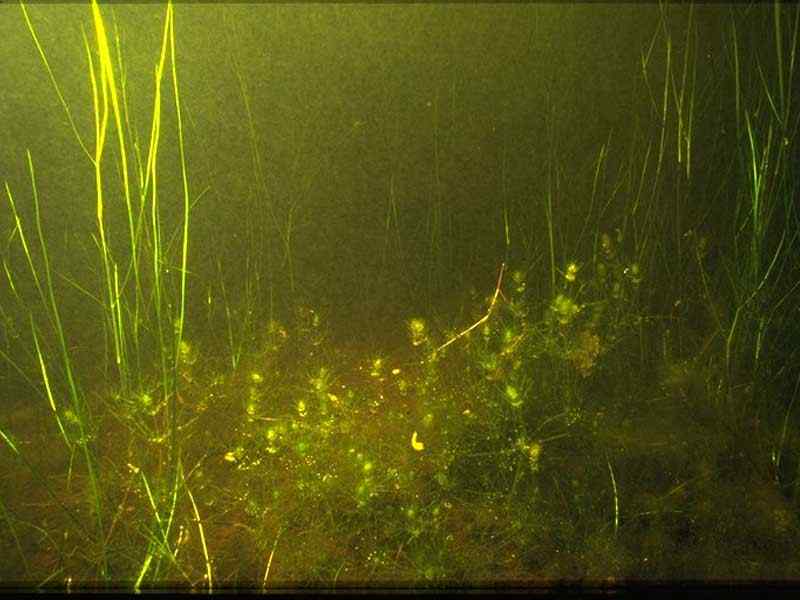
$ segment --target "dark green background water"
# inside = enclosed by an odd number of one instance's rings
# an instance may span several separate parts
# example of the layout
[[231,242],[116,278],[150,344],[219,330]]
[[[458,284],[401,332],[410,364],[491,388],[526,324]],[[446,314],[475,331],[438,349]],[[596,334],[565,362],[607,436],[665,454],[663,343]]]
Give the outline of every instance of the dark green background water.
[[[272,284],[276,315],[301,301],[323,310],[340,337],[392,338],[402,331],[402,320],[421,311],[456,317],[470,288],[486,289],[506,255],[503,215],[509,211],[511,260],[523,268],[536,262],[547,248],[544,201],[549,168],[559,170],[554,210],[560,236],[557,251],[566,260],[581,250],[576,234],[584,224],[598,151],[608,144],[607,185],[598,192],[611,209],[603,216],[609,229],[632,199],[614,192],[634,140],[658,139],[665,53],[663,40],[650,46],[666,26],[672,35],[673,61],[682,61],[689,7],[672,6],[663,14],[656,3],[487,5],[331,6],[252,4],[211,5],[178,4],[176,32],[191,194],[196,201],[191,220],[189,326],[198,325],[208,286],[218,280],[216,260],[222,264],[230,294],[241,293],[246,268],[259,270],[264,291]],[[0,171],[13,189],[29,190],[25,150],[30,149],[37,169],[45,224],[57,252],[56,267],[80,281],[97,280],[95,248],[88,234],[95,232],[92,168],[79,149],[17,6],[3,6],[0,24],[6,66],[0,74],[0,118],[3,124]],[[696,69],[693,172],[694,205],[710,201],[703,184],[715,169],[714,148],[732,110],[732,84],[725,26],[730,8],[715,4],[694,6],[689,43]],[[91,142],[91,96],[81,30],[90,25],[88,6],[32,5],[30,14],[80,132]],[[113,8],[121,43],[131,123],[145,152],[152,107],[152,74],[163,26],[163,7],[124,5]],[[165,222],[177,227],[181,209],[175,144],[164,144],[160,169]],[[294,289],[290,289],[289,265],[281,235],[290,219]],[[769,13],[753,9],[749,20],[754,40],[759,26],[770,26]],[[122,228],[124,210],[112,201],[108,219]],[[260,182],[254,168],[254,146],[264,175]],[[246,89],[254,132],[251,128],[241,89]],[[172,112],[165,107],[165,129],[174,125]],[[75,305],[75,320],[87,314]]]

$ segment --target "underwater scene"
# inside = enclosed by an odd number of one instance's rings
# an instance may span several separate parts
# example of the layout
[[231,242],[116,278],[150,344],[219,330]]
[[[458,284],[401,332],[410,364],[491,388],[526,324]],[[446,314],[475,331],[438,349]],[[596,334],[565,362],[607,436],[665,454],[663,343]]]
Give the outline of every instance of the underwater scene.
[[5,57],[0,82],[0,589],[163,589],[544,588],[558,584],[611,587],[644,582],[785,582],[800,579],[800,301],[799,6],[788,3],[277,4],[65,3],[0,4],[0,31]]

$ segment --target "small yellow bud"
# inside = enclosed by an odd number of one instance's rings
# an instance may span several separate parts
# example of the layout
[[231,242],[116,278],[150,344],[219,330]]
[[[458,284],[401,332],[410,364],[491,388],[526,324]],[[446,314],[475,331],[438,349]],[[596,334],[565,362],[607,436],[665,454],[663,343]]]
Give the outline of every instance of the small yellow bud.
[[567,269],[564,275],[565,279],[569,282],[573,282],[576,280],[576,276],[579,269],[578,264],[572,262],[567,265]]

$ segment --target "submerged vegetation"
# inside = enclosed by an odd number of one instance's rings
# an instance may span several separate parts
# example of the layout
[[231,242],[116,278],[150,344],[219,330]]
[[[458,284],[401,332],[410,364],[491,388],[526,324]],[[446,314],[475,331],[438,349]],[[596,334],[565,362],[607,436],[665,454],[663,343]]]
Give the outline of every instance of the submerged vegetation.
[[[800,385],[796,345],[800,274],[795,74],[800,12],[777,3],[766,9],[774,51],[769,57],[746,53],[741,30],[752,16],[725,12],[728,72],[716,86],[733,85],[732,130],[715,132],[698,147],[695,124],[720,108],[696,79],[697,26],[690,7],[677,34],[667,6],[659,6],[660,21],[634,75],[653,104],[638,121],[618,172],[610,172],[611,140],[601,146],[581,187],[587,194],[580,218],[560,208],[569,168],[552,149],[542,199],[534,203],[503,197],[500,257],[472,283],[477,291],[459,317],[409,309],[399,347],[343,346],[328,328],[333,317],[298,292],[298,204],[278,205],[269,195],[246,78],[236,69],[252,154],[251,191],[265,218],[246,219],[244,266],[234,281],[218,253],[207,281],[194,274],[195,204],[214,188],[195,189],[182,108],[174,8],[168,3],[153,69],[152,105],[146,132],[136,130],[117,24],[93,1],[84,42],[92,112],[90,134],[77,125],[27,8],[20,12],[93,182],[91,249],[69,259],[94,266],[82,280],[64,270],[51,231],[56,198],[37,174],[35,152],[26,152],[28,190],[4,182],[9,227],[3,249],[0,356],[22,388],[38,397],[0,407],[0,582],[40,586],[104,585],[268,588],[281,585],[523,585],[562,580],[614,583],[631,579],[786,579],[800,576],[793,550],[800,533],[800,423],[794,406]],[[426,215],[427,285],[440,286],[451,254],[439,196]],[[383,250],[403,244],[393,181]],[[99,332],[91,352],[80,350],[85,325],[66,315],[79,305]],[[697,170],[713,160],[724,166],[698,182]]]

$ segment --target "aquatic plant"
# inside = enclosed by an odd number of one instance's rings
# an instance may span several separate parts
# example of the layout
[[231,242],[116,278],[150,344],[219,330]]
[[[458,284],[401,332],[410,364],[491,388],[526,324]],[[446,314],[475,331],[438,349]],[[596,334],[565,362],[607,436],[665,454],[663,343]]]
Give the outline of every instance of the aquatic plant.
[[[136,145],[132,153],[126,124],[127,100],[118,77],[122,66],[119,53],[115,58],[101,9],[93,2],[90,9],[94,45],[84,38],[92,96],[94,149],[90,149],[72,118],[72,110],[64,98],[27,8],[21,4],[22,15],[77,140],[90,162],[95,182],[94,192],[97,241],[103,278],[103,287],[97,297],[72,281],[72,285],[100,304],[105,329],[113,343],[111,361],[115,368],[122,398],[135,399],[145,413],[155,414],[152,405],[166,402],[165,425],[169,435],[168,469],[158,479],[170,491],[162,497],[176,497],[179,471],[177,386],[179,366],[193,362],[191,348],[184,339],[189,237],[189,191],[184,150],[180,99],[176,62],[172,4],[166,8],[161,50],[156,65],[156,82],[150,143],[147,156],[142,158]],[[102,580],[110,578],[108,551],[109,537],[108,523],[104,518],[106,492],[101,484],[100,461],[95,434],[97,423],[85,396],[73,365],[68,339],[72,332],[65,330],[54,286],[47,241],[41,224],[39,191],[35,176],[33,155],[27,152],[39,246],[38,267],[9,184],[4,187],[15,221],[15,234],[21,246],[45,316],[30,309],[29,319],[42,381],[55,419],[70,452],[81,451],[86,465],[93,504],[94,533],[100,557],[98,574]],[[161,138],[161,87],[169,64],[172,88],[183,197],[183,214],[181,219],[177,302],[169,298],[171,279],[165,266],[166,249],[161,241],[164,224],[160,216],[157,154]],[[161,375],[160,398],[155,402],[150,391],[141,393],[147,372],[154,366],[144,360],[147,324],[152,324],[157,332],[153,341],[160,364]],[[109,196],[122,198],[127,228],[127,244],[118,245],[108,224]],[[168,545],[171,515],[165,524],[160,522],[161,503],[153,497],[155,517],[161,524],[162,541]],[[141,178],[136,189],[128,171],[131,158],[139,165]],[[72,405],[68,410],[57,405],[62,385]],[[139,582],[147,571],[156,548],[152,545],[144,560]],[[51,354],[46,337],[55,334],[58,349]],[[64,378],[63,382],[52,376],[57,364]],[[119,173],[119,190],[113,190],[111,180]],[[17,278],[6,264],[6,273],[12,283]],[[146,276],[145,260],[150,260],[151,277]],[[18,303],[25,305],[28,300],[17,294]],[[109,146],[116,145],[113,156]]]

